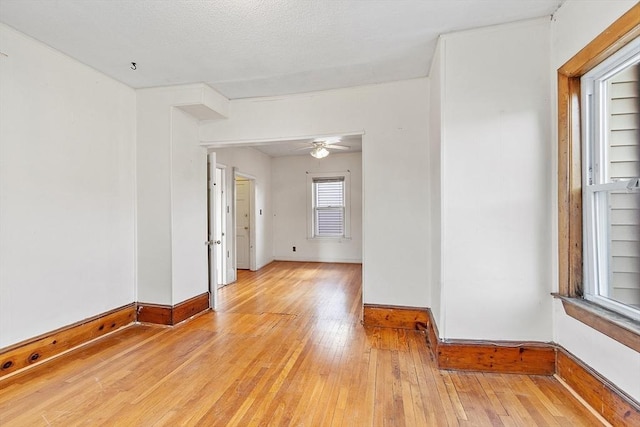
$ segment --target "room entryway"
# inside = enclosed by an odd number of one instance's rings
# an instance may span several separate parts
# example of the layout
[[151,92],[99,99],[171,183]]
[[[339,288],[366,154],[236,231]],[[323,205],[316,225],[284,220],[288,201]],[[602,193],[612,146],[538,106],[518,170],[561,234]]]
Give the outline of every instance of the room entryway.
[[251,237],[251,189],[252,181],[246,178],[240,177],[236,177],[235,182],[235,190],[236,240],[236,263],[237,269],[250,269]]

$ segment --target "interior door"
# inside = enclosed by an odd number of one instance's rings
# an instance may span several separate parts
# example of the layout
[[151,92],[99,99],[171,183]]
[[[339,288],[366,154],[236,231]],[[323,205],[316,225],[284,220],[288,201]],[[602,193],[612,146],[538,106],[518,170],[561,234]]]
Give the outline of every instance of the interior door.
[[208,188],[208,233],[206,243],[209,252],[208,256],[209,264],[209,281],[210,305],[215,311],[216,305],[216,295],[218,287],[218,273],[219,269],[217,262],[220,250],[220,240],[215,240],[219,232],[217,222],[218,203],[220,203],[216,196],[216,192],[218,185],[216,181],[216,154],[211,152],[208,156],[208,170],[207,174],[208,178],[207,182]]
[[249,269],[250,267],[250,214],[250,180],[236,178],[236,199],[235,203],[236,209],[236,264],[238,269]]
[[215,215],[215,222],[213,239],[217,247],[215,253],[215,269],[217,288],[223,287],[226,283],[225,264],[226,245],[225,234],[225,208],[226,204],[224,194],[224,170],[217,166],[215,169],[214,201]]

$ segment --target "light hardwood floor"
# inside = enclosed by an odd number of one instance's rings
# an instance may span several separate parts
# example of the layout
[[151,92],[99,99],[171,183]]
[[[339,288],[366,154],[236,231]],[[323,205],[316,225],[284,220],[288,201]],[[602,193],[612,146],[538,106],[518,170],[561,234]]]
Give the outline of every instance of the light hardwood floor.
[[275,262],[257,272],[240,271],[238,282],[219,290],[219,312],[201,315],[172,328],[143,325],[133,325],[85,347],[0,382],[0,426],[78,425],[95,426],[175,426],[192,425],[215,426],[471,426],[592,426],[601,424],[552,377],[438,371],[420,332],[364,327],[360,324],[361,302],[361,265]]

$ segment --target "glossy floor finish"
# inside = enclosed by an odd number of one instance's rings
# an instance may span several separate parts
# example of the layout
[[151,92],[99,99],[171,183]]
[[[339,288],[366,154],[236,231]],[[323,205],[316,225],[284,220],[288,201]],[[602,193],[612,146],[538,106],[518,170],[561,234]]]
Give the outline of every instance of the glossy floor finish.
[[71,353],[0,382],[0,426],[76,425],[99,426],[175,426],[192,425],[215,426],[493,426],[591,426],[600,424],[552,377],[449,372],[436,370],[421,332],[363,327],[360,322],[361,304],[361,265],[275,262],[257,272],[240,271],[239,282],[219,290],[219,308],[172,328],[143,325],[132,326]]

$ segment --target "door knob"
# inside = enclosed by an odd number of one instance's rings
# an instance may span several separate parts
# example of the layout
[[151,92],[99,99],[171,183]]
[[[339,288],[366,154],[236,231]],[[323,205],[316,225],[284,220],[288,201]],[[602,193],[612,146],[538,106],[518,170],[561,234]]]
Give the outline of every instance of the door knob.
[[221,240],[217,240],[213,243],[217,244],[221,244]]

